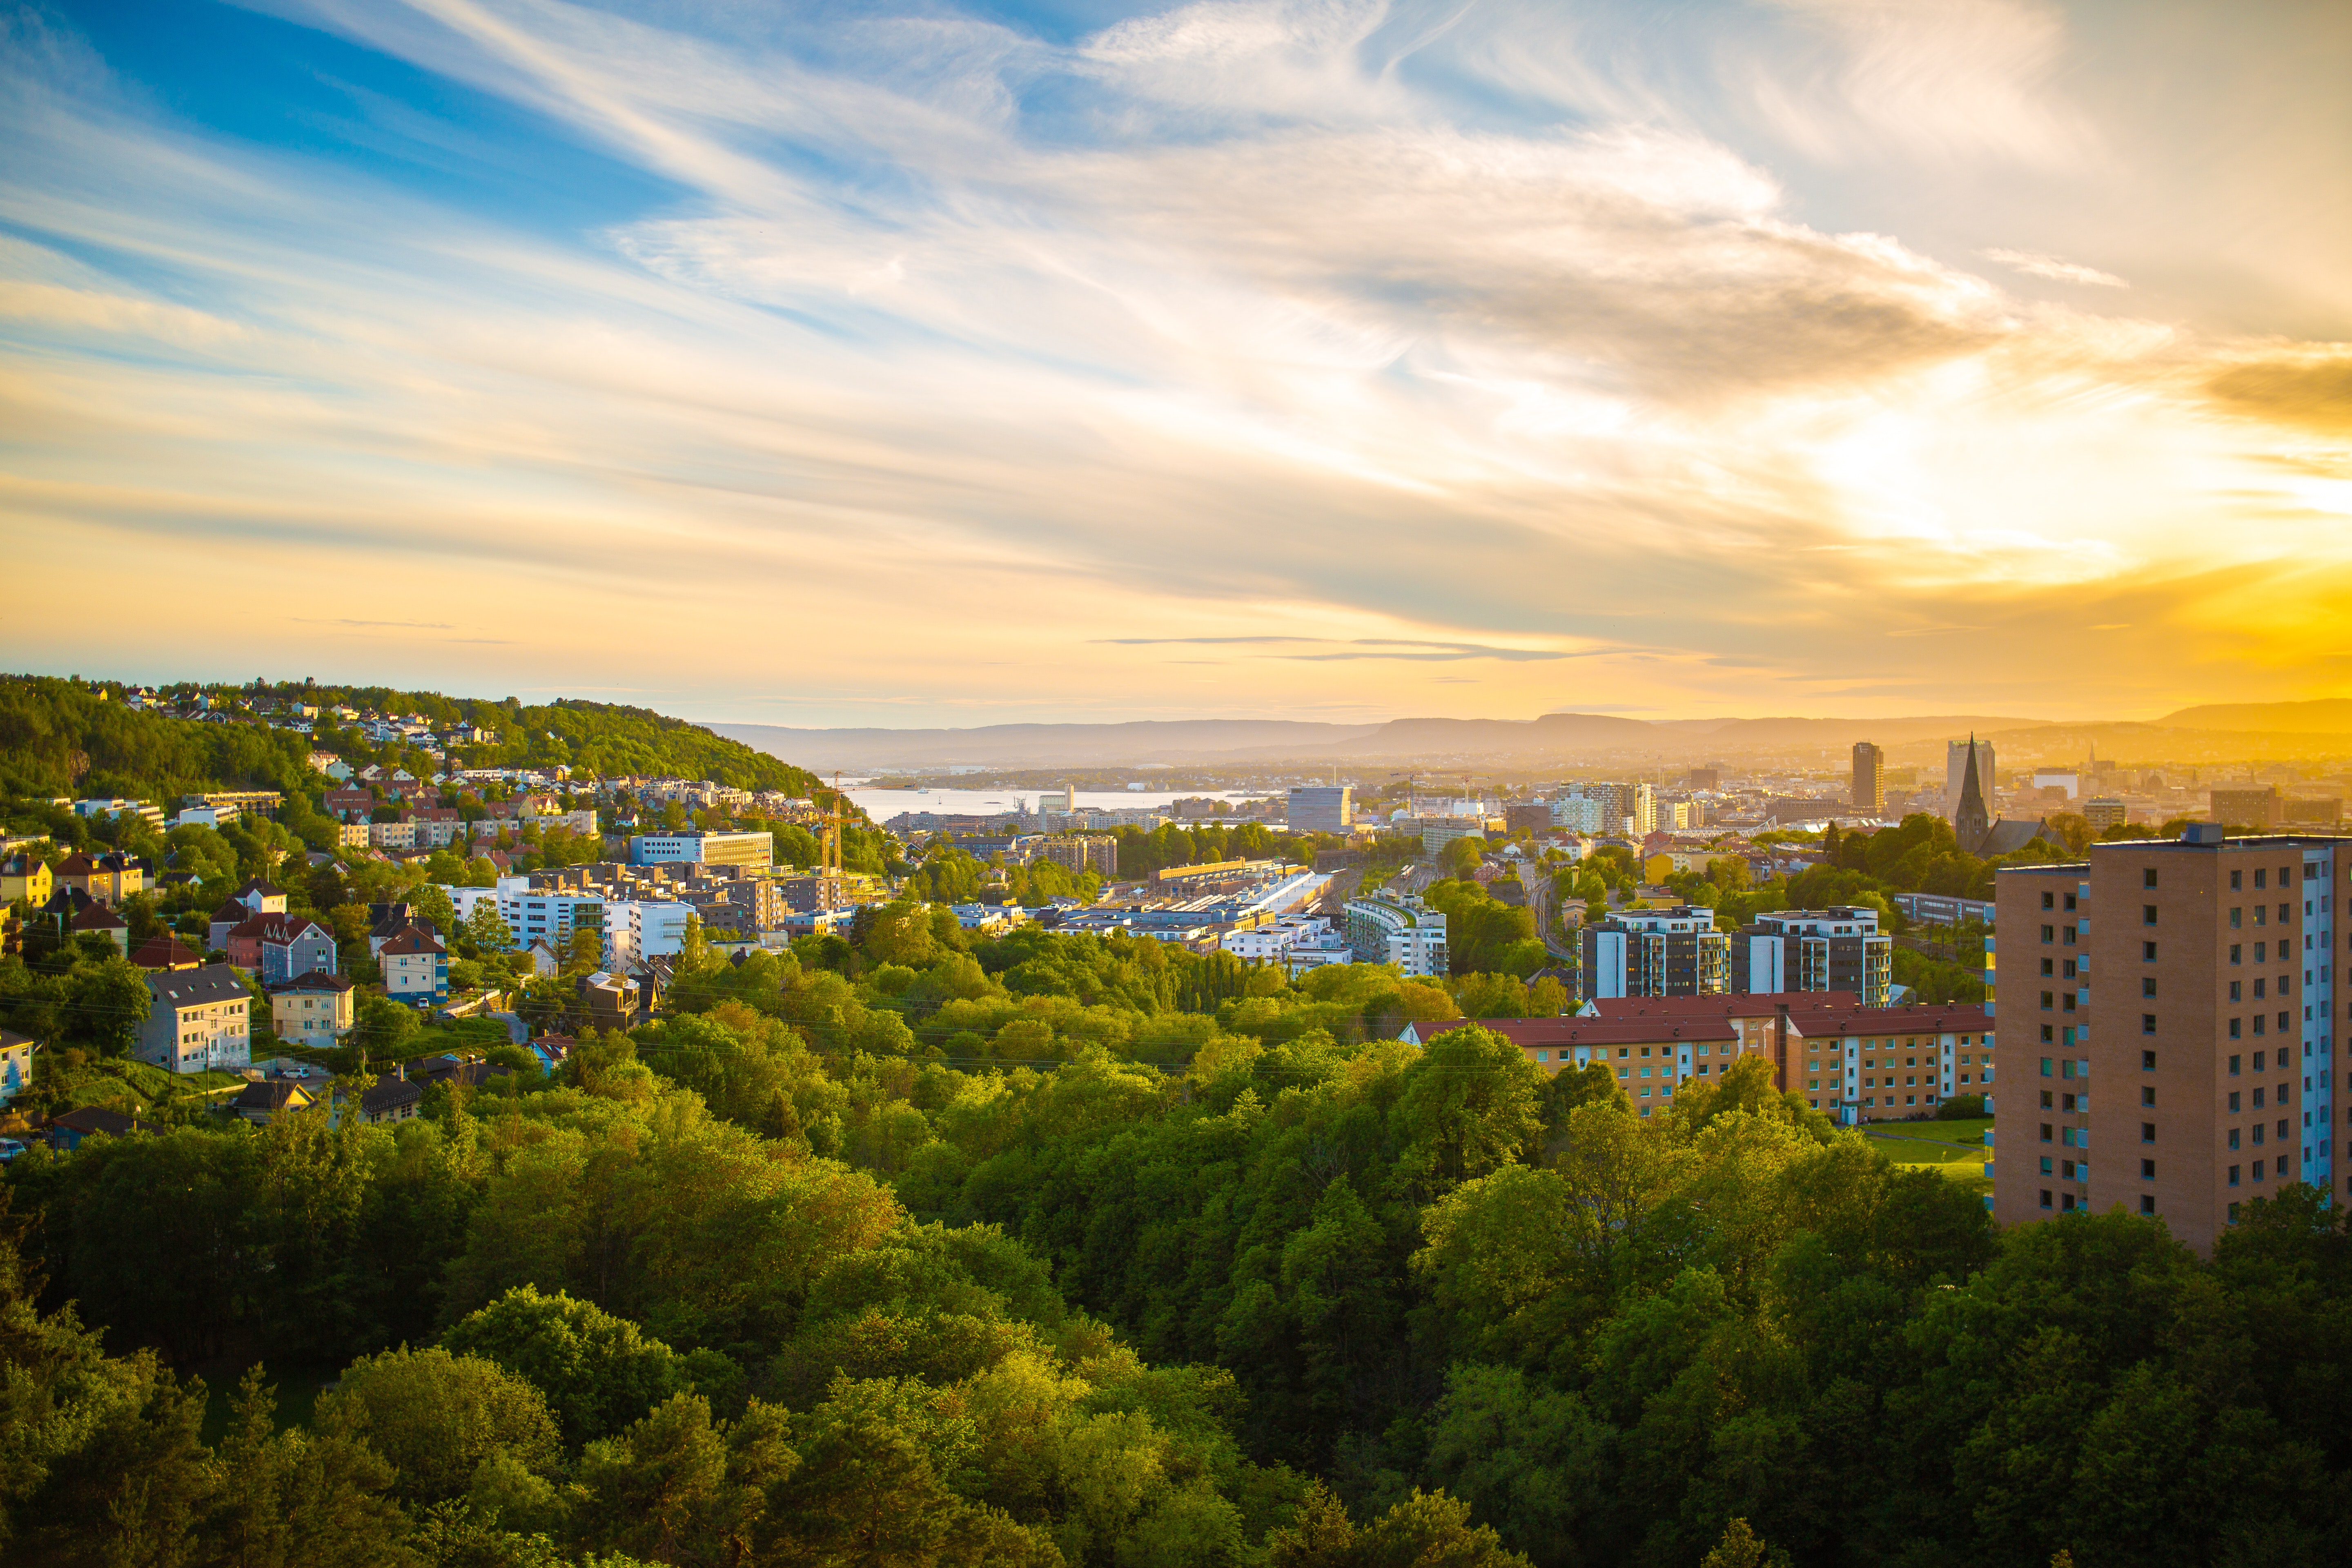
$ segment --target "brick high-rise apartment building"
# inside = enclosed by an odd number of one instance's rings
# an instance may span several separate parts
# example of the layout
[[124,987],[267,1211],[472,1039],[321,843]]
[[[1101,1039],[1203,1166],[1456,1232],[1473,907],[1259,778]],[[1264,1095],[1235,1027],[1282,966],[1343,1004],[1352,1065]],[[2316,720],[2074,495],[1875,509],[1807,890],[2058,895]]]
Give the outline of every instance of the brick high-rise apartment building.
[[2126,1211],[2162,1217],[2176,1237],[2206,1252],[2248,1201],[2300,1181],[2336,1194],[2335,1022],[2336,995],[2352,979],[2337,973],[2337,931],[2352,881],[2352,839],[2286,835],[2226,838],[2217,825],[2194,825],[2179,839],[2093,844],[2087,863],[2003,868],[1997,877],[1996,935],[1988,941],[1989,1005],[1997,1012],[2000,1087],[1996,1107],[1995,1215],[2006,1226],[2079,1209]]

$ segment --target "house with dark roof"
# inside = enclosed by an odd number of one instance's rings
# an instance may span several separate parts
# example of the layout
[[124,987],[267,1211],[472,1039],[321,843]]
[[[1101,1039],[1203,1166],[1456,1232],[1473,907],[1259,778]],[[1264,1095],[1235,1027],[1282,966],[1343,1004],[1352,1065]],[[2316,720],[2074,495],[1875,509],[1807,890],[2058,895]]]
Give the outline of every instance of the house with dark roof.
[[501,1064],[492,1063],[478,1054],[469,1053],[462,1055],[447,1054],[435,1057],[416,1058],[404,1064],[406,1079],[425,1088],[439,1085],[469,1088],[477,1088],[493,1078],[510,1075],[512,1069]]
[[91,1136],[126,1137],[137,1133],[153,1133],[161,1129],[125,1114],[100,1107],[85,1107],[51,1117],[44,1131],[52,1148],[60,1153],[72,1152]]
[[253,914],[283,913],[289,910],[288,896],[284,889],[260,879],[249,879],[234,897],[235,901],[241,903]]
[[332,972],[314,971],[269,987],[272,1031],[280,1040],[323,1049],[336,1046],[355,1023],[355,987],[352,982]]
[[200,967],[204,958],[166,931],[159,933],[135,948],[129,954],[131,963],[142,968],[152,971],[178,971]]
[[235,899],[226,900],[212,912],[208,921],[207,944],[210,951],[227,952],[229,935],[240,925],[253,917],[254,911]]
[[127,955],[129,948],[129,926],[105,904],[93,900],[67,923],[69,937],[91,934],[102,935],[113,943],[118,952]]
[[134,1053],[138,1058],[176,1073],[242,1069],[250,1063],[250,995],[242,978],[227,964],[208,964],[191,970],[157,972],[146,977],[152,999],[150,1016],[142,1026]]
[[250,1083],[231,1102],[232,1113],[257,1126],[267,1126],[274,1118],[304,1110],[316,1102],[316,1097],[301,1084],[287,1079],[268,1079]]
[[[379,1079],[377,1082],[356,1096],[356,1114],[361,1121],[373,1124],[394,1123],[415,1119],[420,1113],[426,1086],[407,1077],[404,1064],[398,1064],[392,1074]],[[352,1099],[346,1095],[341,1102],[348,1107],[352,1104]]]
[[36,907],[46,904],[55,890],[54,877],[46,862],[38,856],[24,849],[0,859],[0,903],[13,903],[20,900],[29,900]]
[[225,947],[231,963],[258,973],[265,984],[279,983],[315,970],[332,971],[337,968],[336,944],[331,931],[323,922],[309,916],[273,911],[253,915],[230,931]]
[[436,1005],[448,1000],[448,962],[446,951],[427,925],[426,930],[408,929],[387,940],[377,952],[387,995],[393,1000],[415,1006]]

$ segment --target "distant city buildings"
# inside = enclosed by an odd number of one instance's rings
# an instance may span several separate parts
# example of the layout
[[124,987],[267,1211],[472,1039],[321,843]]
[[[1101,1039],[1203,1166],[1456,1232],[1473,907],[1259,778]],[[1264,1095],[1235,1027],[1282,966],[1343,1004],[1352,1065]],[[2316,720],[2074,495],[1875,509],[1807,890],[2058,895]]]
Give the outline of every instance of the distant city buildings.
[[1856,814],[1874,818],[1883,815],[1885,805],[1885,753],[1882,748],[1869,742],[1861,742],[1853,746],[1850,804]]
[[1291,831],[1297,833],[1316,832],[1345,835],[1352,829],[1354,819],[1350,785],[1306,785],[1292,787],[1288,793],[1286,823]]

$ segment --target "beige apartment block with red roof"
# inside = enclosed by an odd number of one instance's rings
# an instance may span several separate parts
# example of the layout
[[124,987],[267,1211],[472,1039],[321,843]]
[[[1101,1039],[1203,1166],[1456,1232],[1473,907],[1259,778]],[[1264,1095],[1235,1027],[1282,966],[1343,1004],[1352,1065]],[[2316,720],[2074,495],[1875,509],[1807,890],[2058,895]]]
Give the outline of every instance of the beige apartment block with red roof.
[[[1549,1073],[1601,1062],[1612,1067],[1639,1114],[1670,1104],[1677,1090],[1708,1081],[1744,1056],[1762,1056],[1771,1062],[1778,1088],[1804,1094],[1809,1105],[1843,1125],[1933,1116],[1947,1099],[1964,1094],[1990,1094],[1994,1077],[1992,1021],[1986,1009],[1960,1004],[1866,1007],[1851,993],[1798,992],[1763,994],[1611,998],[1588,1003],[1577,1017],[1475,1020],[1518,1046],[1527,1058]],[[1409,1025],[1402,1038],[1422,1044],[1470,1020]]]

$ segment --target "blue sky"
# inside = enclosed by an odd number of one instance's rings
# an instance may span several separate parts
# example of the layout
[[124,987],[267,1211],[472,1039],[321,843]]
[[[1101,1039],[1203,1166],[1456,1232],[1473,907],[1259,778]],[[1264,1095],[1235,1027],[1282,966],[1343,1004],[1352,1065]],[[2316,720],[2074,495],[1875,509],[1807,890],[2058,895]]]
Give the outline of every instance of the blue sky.
[[0,516],[32,608],[0,629],[10,667],[143,676],[279,674],[622,698],[702,717],[814,723],[1542,711],[2158,713],[2193,700],[2352,692],[2352,12],[2339,5],[2044,5],[2027,0],[1781,0],[1667,5],[1242,0],[1155,7],[278,1],[22,8],[0,48]]

